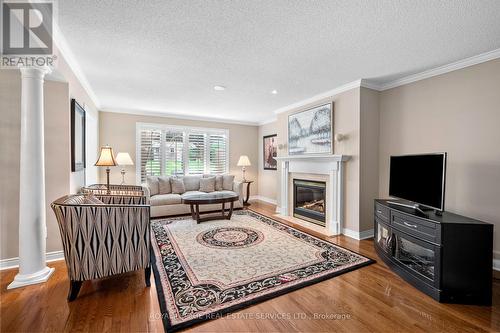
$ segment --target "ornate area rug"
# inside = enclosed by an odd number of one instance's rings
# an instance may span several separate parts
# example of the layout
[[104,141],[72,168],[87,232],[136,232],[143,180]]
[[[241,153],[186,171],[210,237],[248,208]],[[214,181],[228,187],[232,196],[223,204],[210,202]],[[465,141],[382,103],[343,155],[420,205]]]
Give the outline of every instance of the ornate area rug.
[[300,231],[277,221],[251,211],[246,210],[233,213],[232,220],[219,220],[197,224],[189,218],[176,218],[151,221],[153,258],[153,269],[164,326],[169,332],[189,326],[199,322],[220,317],[224,313],[230,312],[364,266],[375,261],[348,250]]

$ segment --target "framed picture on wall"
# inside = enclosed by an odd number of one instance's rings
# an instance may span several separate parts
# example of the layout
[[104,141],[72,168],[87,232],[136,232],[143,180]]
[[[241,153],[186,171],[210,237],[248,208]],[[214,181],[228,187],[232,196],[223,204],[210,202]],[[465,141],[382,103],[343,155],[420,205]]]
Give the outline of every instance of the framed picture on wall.
[[74,172],[85,169],[85,110],[77,103],[75,99],[71,99],[71,171]]
[[277,158],[277,134],[272,134],[274,135],[268,135],[263,137],[263,151],[264,157],[263,155],[264,166],[264,170],[277,170],[277,162],[275,158],[276,156]]
[[289,155],[318,154],[329,154],[333,153],[333,146],[332,142],[333,134],[333,103],[328,103],[288,116],[288,151]]

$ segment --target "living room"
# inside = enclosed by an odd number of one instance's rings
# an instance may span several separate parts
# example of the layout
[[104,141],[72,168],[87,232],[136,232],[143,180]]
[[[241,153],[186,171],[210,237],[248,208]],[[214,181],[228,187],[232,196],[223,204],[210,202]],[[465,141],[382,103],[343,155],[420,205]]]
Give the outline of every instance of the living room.
[[360,1],[278,2],[173,1],[168,3],[127,1],[120,5],[96,1],[3,1],[0,89],[1,130],[0,273],[1,331],[245,331],[363,332],[382,331],[500,331],[500,239],[498,235],[500,184],[500,112],[500,2],[462,1],[440,2]]

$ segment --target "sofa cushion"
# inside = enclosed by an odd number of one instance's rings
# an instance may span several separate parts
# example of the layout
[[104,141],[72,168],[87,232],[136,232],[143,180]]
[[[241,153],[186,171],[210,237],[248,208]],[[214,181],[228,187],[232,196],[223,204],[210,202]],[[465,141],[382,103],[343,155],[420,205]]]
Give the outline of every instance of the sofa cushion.
[[169,193],[171,194],[161,194],[153,196],[150,198],[150,202],[151,206],[159,206],[168,205],[179,204],[182,202],[181,197],[181,195],[177,194]]
[[167,194],[172,193],[171,185],[170,181],[170,177],[158,177],[159,185],[159,194]]
[[147,176],[146,180],[148,188],[149,188],[151,196],[159,194],[159,184],[158,177],[154,176]]
[[198,191],[200,188],[200,179],[203,177],[199,176],[185,176],[182,178],[184,183],[185,189],[187,191]]
[[187,191],[186,190],[185,185],[182,178],[175,178],[173,177],[169,180],[171,180],[171,187],[172,193],[177,194],[182,194]]
[[200,181],[200,189],[198,189],[202,192],[211,192],[215,191],[215,189],[216,177],[211,177],[207,178],[201,178]]
[[233,175],[224,175],[222,176],[223,180],[223,184],[222,189],[224,190],[228,190],[232,191],[233,189],[233,184],[235,176]]
[[208,193],[197,191],[188,191],[186,192],[181,195],[182,199],[188,198],[189,196],[198,195],[209,195]]
[[213,193],[222,194],[226,194],[237,195],[237,193],[233,191],[225,190],[221,190],[223,191],[218,191]]

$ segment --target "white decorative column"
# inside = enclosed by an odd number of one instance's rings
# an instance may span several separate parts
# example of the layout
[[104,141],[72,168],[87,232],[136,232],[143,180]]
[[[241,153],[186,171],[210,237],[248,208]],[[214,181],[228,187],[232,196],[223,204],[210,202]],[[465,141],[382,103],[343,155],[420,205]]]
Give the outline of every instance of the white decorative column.
[[47,281],[54,269],[46,266],[46,247],[45,192],[44,145],[44,110],[43,89],[44,77],[50,70],[45,67],[21,67],[22,82],[21,105],[21,134],[20,157],[19,235],[19,271],[14,280],[7,288],[10,289]]

